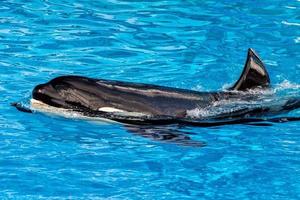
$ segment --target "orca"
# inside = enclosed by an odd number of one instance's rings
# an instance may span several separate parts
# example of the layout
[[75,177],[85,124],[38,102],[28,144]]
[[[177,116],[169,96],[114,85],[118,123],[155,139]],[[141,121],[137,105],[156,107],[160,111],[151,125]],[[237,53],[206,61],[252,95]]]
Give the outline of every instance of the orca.
[[[47,107],[76,112],[87,117],[98,118],[127,124],[140,125],[154,125],[183,124],[201,126],[212,126],[241,123],[254,123],[267,121],[276,122],[280,122],[288,120],[295,120],[295,118],[284,118],[280,117],[268,118],[268,116],[279,115],[290,111],[300,107],[300,99],[296,98],[280,99],[280,101],[273,101],[257,103],[261,101],[261,96],[268,96],[268,91],[270,88],[270,80],[269,75],[264,64],[254,50],[250,48],[242,74],[233,86],[225,90],[221,91],[203,92],[149,84],[135,83],[111,80],[99,79],[77,76],[61,76],[53,79],[46,83],[38,85],[33,89],[31,105],[33,108],[40,109]],[[20,111],[31,112],[32,111],[14,104]],[[206,114],[200,113],[204,110]],[[198,116],[194,114],[198,112]]]

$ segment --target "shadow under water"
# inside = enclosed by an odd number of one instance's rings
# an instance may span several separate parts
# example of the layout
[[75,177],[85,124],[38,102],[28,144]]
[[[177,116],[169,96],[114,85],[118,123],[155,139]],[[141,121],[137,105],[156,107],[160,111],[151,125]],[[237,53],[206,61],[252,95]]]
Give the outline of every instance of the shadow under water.
[[153,126],[149,125],[143,126],[129,125],[125,125],[125,128],[131,133],[147,138],[157,141],[159,141],[176,144],[184,146],[197,147],[202,147],[207,146],[205,142],[193,140],[189,135],[195,134],[190,132],[181,130],[179,126]]

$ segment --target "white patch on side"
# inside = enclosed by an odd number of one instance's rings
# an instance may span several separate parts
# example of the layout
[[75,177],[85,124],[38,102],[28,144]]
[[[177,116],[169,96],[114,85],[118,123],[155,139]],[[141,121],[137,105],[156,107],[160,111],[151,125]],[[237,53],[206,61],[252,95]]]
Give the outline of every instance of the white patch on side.
[[123,110],[118,109],[111,107],[102,107],[98,109],[98,111],[109,112],[126,112]]
[[111,107],[102,107],[97,110],[100,111],[111,113],[118,114],[116,115],[123,116],[137,117],[150,116],[148,115],[143,113],[137,112],[131,112],[115,108]]
[[[86,116],[79,112],[74,111],[69,109],[59,108],[51,106],[48,105],[40,101],[33,99],[32,98],[30,102],[31,104],[31,108],[34,110],[41,112],[53,114],[69,118],[78,119],[82,119],[94,121],[98,121],[114,123],[120,123],[106,118],[98,117],[92,117]],[[109,113],[113,113],[116,115],[128,117],[142,117],[149,116],[151,115],[137,112],[130,112],[118,109],[111,107],[103,107],[97,110]]]

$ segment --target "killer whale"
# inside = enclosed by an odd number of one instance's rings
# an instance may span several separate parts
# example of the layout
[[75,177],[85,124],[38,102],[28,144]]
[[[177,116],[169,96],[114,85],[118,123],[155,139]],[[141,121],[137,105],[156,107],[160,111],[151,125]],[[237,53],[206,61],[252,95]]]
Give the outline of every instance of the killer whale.
[[[148,84],[136,83],[90,78],[79,76],[61,76],[53,79],[46,83],[38,85],[33,89],[32,96],[32,106],[42,105],[56,108],[69,110],[80,113],[85,116],[92,117],[98,117],[105,119],[128,124],[147,125],[151,125],[173,124],[171,123],[205,126],[223,125],[227,124],[261,122],[266,121],[279,122],[283,119],[279,117],[275,117],[271,119],[265,117],[265,115],[276,114],[281,114],[300,107],[300,100],[296,98],[287,99],[277,104],[265,105],[261,105],[257,107],[249,106],[244,107],[216,113],[211,115],[194,117],[188,114],[195,109],[208,109],[212,110],[216,109],[216,103],[218,108],[222,107],[222,102],[251,101],[260,97],[259,95],[248,91],[257,90],[267,90],[270,86],[270,80],[269,75],[264,64],[253,49],[248,49],[247,59],[242,74],[233,86],[223,91],[203,92]],[[31,112],[16,104],[15,105],[20,111]]]

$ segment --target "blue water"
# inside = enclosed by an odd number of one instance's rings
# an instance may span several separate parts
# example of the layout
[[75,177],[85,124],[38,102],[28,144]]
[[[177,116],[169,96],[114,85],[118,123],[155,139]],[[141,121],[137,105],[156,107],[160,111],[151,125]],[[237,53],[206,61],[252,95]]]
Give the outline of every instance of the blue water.
[[293,0],[239,1],[223,1],[209,0],[205,1],[187,0],[177,1],[165,0],[139,1],[120,0],[82,1],[42,0],[38,1],[4,0],[0,2],[0,185],[0,199],[167,199],[300,199],[300,122],[291,122],[264,127],[244,125],[234,125],[211,128],[191,127],[172,127],[177,131],[186,132],[194,141],[207,143],[205,147],[188,147],[168,142],[157,141],[137,135],[118,124],[105,125],[82,120],[69,119],[41,114],[28,114],[19,112],[8,105],[12,102],[29,100],[33,86],[60,75],[73,74],[99,78],[148,83],[189,89],[209,91],[221,89],[235,82],[241,73],[246,56],[247,48],[252,47],[257,51],[267,66],[274,88],[300,91],[300,1]]

